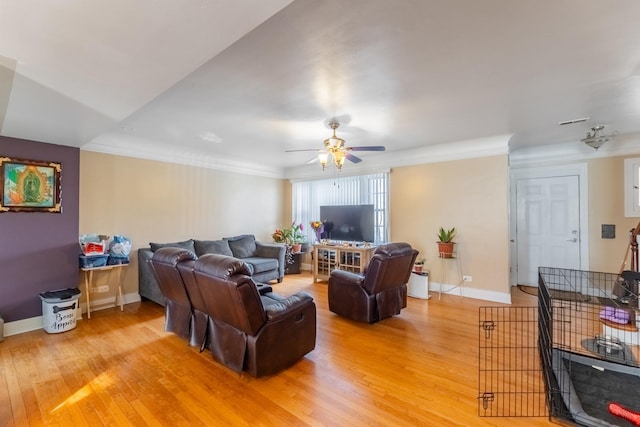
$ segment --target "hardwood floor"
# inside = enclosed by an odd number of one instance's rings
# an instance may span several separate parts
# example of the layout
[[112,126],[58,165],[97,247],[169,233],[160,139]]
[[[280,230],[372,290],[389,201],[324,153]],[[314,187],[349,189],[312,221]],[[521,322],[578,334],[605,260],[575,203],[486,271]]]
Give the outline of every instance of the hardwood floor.
[[[114,309],[93,312],[91,320],[79,320],[76,329],[59,334],[48,334],[41,330],[6,338],[0,345],[0,426],[126,426],[154,425],[159,426],[358,426],[362,425],[377,426],[531,426],[554,425],[546,418],[495,418],[478,416],[478,307],[500,304],[447,295],[427,301],[411,298],[401,315],[372,325],[351,322],[328,311],[326,283],[313,284],[309,273],[287,276],[282,284],[273,285],[276,292],[285,296],[304,288],[313,295],[317,305],[317,348],[291,368],[271,377],[256,379],[245,374],[239,375],[216,363],[208,352],[200,353],[172,334],[163,331],[163,308],[151,302],[125,305],[125,312]],[[513,296],[515,305],[535,305],[535,298],[516,289]]]

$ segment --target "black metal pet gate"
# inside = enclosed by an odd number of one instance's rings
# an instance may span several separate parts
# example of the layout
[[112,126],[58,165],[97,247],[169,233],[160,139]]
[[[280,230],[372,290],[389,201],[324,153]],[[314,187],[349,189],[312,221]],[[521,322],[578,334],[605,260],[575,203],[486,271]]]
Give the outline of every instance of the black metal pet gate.
[[525,417],[548,416],[552,419],[573,422],[584,426],[633,425],[629,420],[640,420],[640,370],[640,312],[638,308],[638,283],[640,273],[629,271],[617,274],[544,267],[539,269],[538,307],[481,307],[479,315],[479,381],[478,410],[481,417]]

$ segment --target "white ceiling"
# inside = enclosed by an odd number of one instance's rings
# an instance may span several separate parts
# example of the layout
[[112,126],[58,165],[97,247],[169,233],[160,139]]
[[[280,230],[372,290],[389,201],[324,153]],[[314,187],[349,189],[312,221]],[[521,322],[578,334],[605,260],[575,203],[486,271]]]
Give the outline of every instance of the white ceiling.
[[[510,134],[509,150],[579,141],[597,123],[621,134],[640,133],[640,0],[182,0],[65,0],[0,0],[0,135],[153,158],[153,152],[173,153],[228,164],[285,169],[303,165],[314,153],[284,153],[288,149],[322,148],[322,140],[331,134],[326,121],[336,116],[344,123],[337,131],[350,145],[386,145],[387,153],[358,153],[366,162],[434,145]],[[585,123],[559,127],[558,122],[589,116]]]

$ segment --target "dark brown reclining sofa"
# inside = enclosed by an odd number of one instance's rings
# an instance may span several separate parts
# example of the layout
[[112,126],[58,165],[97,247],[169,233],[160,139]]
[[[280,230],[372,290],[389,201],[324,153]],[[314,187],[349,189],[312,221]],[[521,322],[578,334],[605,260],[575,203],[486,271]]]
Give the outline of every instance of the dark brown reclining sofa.
[[223,255],[207,254],[197,259],[191,251],[175,248],[162,248],[155,252],[150,262],[159,285],[166,299],[165,312],[165,329],[187,339],[191,345],[196,345],[210,350],[215,360],[237,372],[246,371],[256,377],[274,374],[290,366],[315,348],[316,334],[316,308],[311,295],[302,291],[285,298],[272,292],[271,286],[263,284],[256,284],[249,275],[251,270],[242,260]]

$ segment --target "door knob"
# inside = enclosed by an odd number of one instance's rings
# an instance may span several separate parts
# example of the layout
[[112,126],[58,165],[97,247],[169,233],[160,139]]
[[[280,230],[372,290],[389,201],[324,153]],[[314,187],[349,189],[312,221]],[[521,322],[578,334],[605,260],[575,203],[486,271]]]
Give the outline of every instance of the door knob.
[[575,242],[573,243],[577,242],[577,238],[575,238],[567,240],[567,242]]

